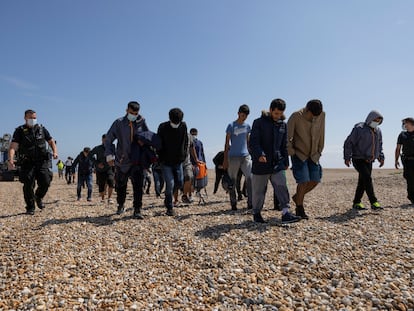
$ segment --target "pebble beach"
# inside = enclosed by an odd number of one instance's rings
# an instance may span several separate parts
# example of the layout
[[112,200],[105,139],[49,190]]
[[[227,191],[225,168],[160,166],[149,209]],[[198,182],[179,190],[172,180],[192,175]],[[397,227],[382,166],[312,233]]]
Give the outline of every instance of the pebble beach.
[[[189,205],[180,204],[175,210],[176,217],[166,216],[163,200],[156,197],[152,187],[150,195],[144,195],[143,220],[132,219],[132,189],[129,189],[125,214],[116,215],[116,204],[101,203],[95,184],[92,203],[86,201],[86,189],[82,191],[84,199],[76,202],[76,185],[67,183],[56,175],[44,200],[46,208],[32,216],[25,214],[22,186],[18,181],[0,183],[0,310],[281,310],[414,310],[414,208],[406,198],[406,184],[401,170],[375,169],[373,173],[375,191],[384,210],[352,211],[352,202],[358,175],[353,169],[325,169],[322,181],[305,199],[305,210],[311,219],[288,225],[281,224],[281,212],[273,209],[273,195],[269,187],[262,215],[268,223],[262,224],[254,223],[245,199],[238,202],[238,211],[231,211],[227,195],[221,187],[217,194],[213,194],[214,171],[209,170],[209,183],[203,196],[206,204],[198,204],[198,200]],[[290,194],[294,194],[296,185],[291,171],[287,171]],[[365,205],[370,205],[365,195]]]

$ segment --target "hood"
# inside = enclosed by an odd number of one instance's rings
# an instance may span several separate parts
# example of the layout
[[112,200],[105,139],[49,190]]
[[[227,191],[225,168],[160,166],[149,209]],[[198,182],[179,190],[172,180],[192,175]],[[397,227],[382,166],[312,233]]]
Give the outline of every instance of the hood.
[[[369,125],[374,119],[379,118],[383,119],[383,117],[378,111],[374,110],[372,110],[368,115],[365,121],[365,123]],[[382,119],[381,122],[379,123],[382,123]]]
[[[270,113],[269,111],[263,110],[261,112],[261,117],[264,118],[271,118]],[[281,118],[277,121],[284,121],[286,118],[284,114],[282,114]],[[273,119],[272,120],[273,122]]]

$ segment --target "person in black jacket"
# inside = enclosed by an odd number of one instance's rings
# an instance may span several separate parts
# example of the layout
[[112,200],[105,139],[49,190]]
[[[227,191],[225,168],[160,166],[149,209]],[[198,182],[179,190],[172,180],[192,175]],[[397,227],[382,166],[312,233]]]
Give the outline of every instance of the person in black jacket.
[[167,210],[167,216],[174,216],[173,205],[173,195],[174,191],[180,189],[183,185],[183,167],[182,165],[187,155],[188,136],[186,123],[183,120],[184,113],[178,108],[174,108],[169,111],[169,120],[160,124],[157,132],[161,140],[161,148],[159,151],[159,161],[161,165],[166,187],[164,203]]
[[92,157],[89,156],[90,151],[90,147],[85,147],[83,150],[75,159],[72,166],[72,171],[74,175],[77,165],[78,167],[77,190],[77,201],[81,200],[81,189],[85,183],[87,187],[87,201],[92,201],[92,176],[94,164]]
[[286,170],[289,166],[289,162],[287,148],[287,126],[285,121],[284,113],[286,106],[285,101],[281,99],[276,99],[271,102],[269,111],[270,112],[253,121],[249,145],[252,157],[252,193],[253,217],[255,222],[264,223],[261,213],[264,202],[268,180],[270,180],[282,209],[282,223],[298,222],[301,218],[293,215],[289,212],[290,205],[289,204],[290,198],[287,186],[286,175]]

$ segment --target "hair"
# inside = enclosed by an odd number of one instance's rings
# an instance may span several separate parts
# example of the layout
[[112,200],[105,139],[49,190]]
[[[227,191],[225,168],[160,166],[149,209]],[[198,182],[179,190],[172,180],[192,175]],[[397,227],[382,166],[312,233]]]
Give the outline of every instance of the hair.
[[321,101],[317,99],[312,99],[314,100],[311,100],[307,103],[306,108],[309,111],[315,116],[319,116],[322,112],[323,108],[322,102]]
[[191,128],[190,130],[190,134],[198,135],[196,134],[198,134],[198,130],[195,128]]
[[102,139],[105,139],[106,138],[106,134],[103,134],[102,137]]
[[245,113],[247,116],[250,112],[250,110],[248,105],[244,104],[240,106],[238,112],[241,113]]
[[90,152],[91,148],[89,147],[84,147],[83,152],[88,153]]
[[178,124],[183,120],[184,114],[180,108],[172,108],[169,112],[169,119],[172,123],[177,124]]
[[277,98],[279,99],[274,99],[270,104],[270,110],[274,110],[276,109],[282,111],[284,111],[286,109],[286,105],[285,100]]
[[136,112],[140,110],[140,104],[136,101],[130,101],[128,104],[128,109],[130,109],[135,112]]
[[414,118],[410,117],[408,117],[402,120],[403,123],[407,123],[407,122],[412,124],[413,126],[414,124]]
[[26,110],[24,114],[26,115],[24,116],[30,115],[36,113],[34,110],[30,109],[27,109],[29,110]]

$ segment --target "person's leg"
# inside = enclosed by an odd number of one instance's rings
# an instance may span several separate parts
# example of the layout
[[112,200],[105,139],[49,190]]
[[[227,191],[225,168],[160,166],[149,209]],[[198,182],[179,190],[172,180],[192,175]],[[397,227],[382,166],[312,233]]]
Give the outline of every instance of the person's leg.
[[154,185],[154,189],[157,197],[159,197],[161,193],[160,180],[160,172],[157,170],[153,169],[152,173],[153,175]]
[[129,176],[129,171],[125,173],[121,171],[120,167],[116,167],[116,177],[115,181],[116,187],[117,197],[117,201],[118,207],[117,214],[122,214],[124,211],[124,206],[126,198],[127,185]]
[[367,194],[371,205],[377,202],[377,199],[375,195],[372,180],[372,162],[368,162],[364,160],[353,160],[353,164],[355,168],[359,174],[358,184],[354,199],[354,204],[360,203],[363,195],[364,189]]
[[403,175],[406,180],[407,184],[407,198],[412,202],[410,203],[414,204],[414,160],[404,160],[403,163]]
[[106,183],[107,189],[108,203],[112,203],[112,201],[111,199],[114,187],[114,174],[112,170],[112,169],[104,174],[106,174]]
[[217,191],[221,180],[224,174],[224,170],[216,167],[215,170],[215,180],[213,194],[216,194]]
[[[237,179],[237,175],[240,168],[240,164],[241,158],[239,157],[229,157],[228,162],[228,167],[227,172],[233,183],[233,185],[236,185]],[[229,196],[232,210],[237,210],[237,208],[236,187],[232,187],[229,192]]]
[[241,169],[239,167],[238,173],[237,171],[236,183],[235,183],[237,195],[238,200],[242,200],[243,198],[241,187],[241,180],[243,176],[243,173]]
[[91,172],[90,174],[86,175],[85,176],[85,180],[87,188],[87,200],[90,201],[92,200],[93,181],[93,176]]
[[165,191],[165,195],[164,204],[167,209],[167,211],[173,209],[173,202],[174,182],[174,177],[173,170],[172,166],[162,165],[162,171],[165,183],[165,187],[166,187]]
[[34,214],[35,208],[35,197],[34,192],[35,180],[35,176],[34,167],[26,166],[22,166],[19,172],[19,179],[22,184],[23,182],[23,190],[24,198],[26,205],[26,213],[29,214]]
[[83,175],[78,174],[77,187],[77,199],[80,200],[81,198],[81,191],[83,183],[84,182]]
[[[270,180],[273,187],[274,192],[280,204],[280,207],[282,211],[282,223],[291,223],[299,221],[303,218],[299,215],[295,216],[289,212],[290,204],[290,197],[287,184],[286,170],[281,170],[271,175]],[[303,210],[302,214],[306,215]],[[298,205],[297,207],[297,214],[298,212]]]
[[142,219],[141,211],[142,207],[143,188],[144,178],[144,172],[142,167],[140,166],[136,166],[136,165],[131,168],[131,177],[133,189],[133,201],[134,213],[133,215],[135,218]]
[[247,196],[248,202],[247,206],[249,209],[252,208],[252,188],[251,173],[252,165],[251,156],[246,156],[248,157],[244,157],[241,163],[241,169],[245,177],[246,186],[247,190]]
[[100,172],[96,172],[96,179],[98,186],[99,195],[100,195],[102,201],[104,201],[105,194],[106,178],[106,173]]
[[252,182],[252,197],[253,217],[253,221],[261,223],[265,222],[261,215],[261,211],[262,211],[266,193],[265,189],[268,182],[269,176],[270,175],[258,175],[252,174],[251,178]]
[[49,188],[53,175],[53,174],[49,168],[49,167],[48,163],[44,163],[38,168],[35,171],[37,183],[37,188],[35,194],[36,202],[39,208],[41,209],[45,208],[42,200],[46,194]]

